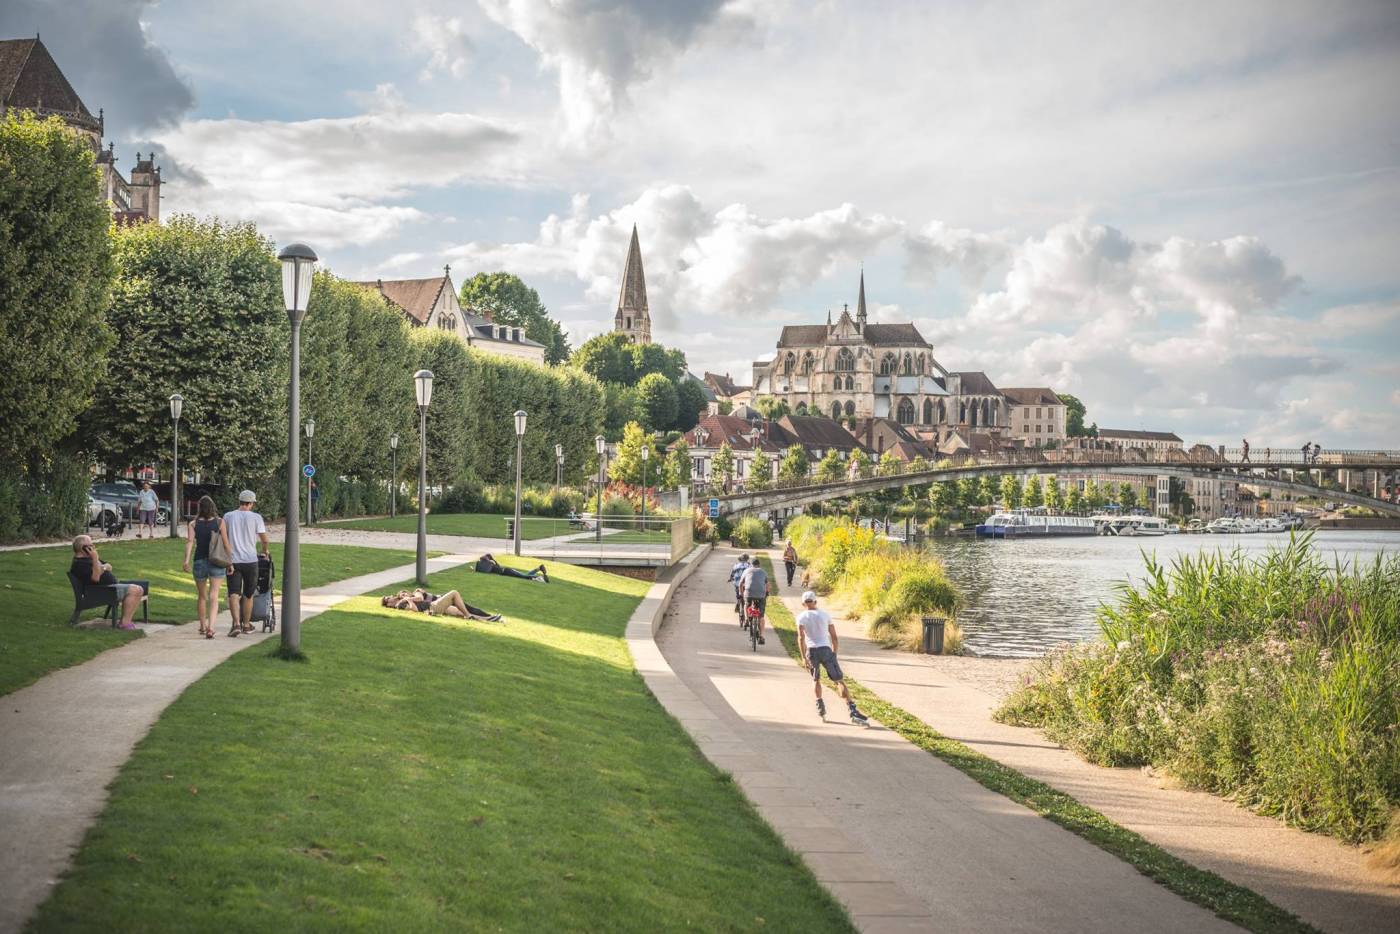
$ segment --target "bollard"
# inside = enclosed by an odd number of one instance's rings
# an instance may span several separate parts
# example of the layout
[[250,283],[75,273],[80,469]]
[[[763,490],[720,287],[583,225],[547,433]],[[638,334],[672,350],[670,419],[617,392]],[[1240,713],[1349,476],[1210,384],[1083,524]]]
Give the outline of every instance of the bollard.
[[940,617],[927,617],[922,617],[922,644],[921,649],[922,653],[939,655],[943,654],[944,635],[946,620]]

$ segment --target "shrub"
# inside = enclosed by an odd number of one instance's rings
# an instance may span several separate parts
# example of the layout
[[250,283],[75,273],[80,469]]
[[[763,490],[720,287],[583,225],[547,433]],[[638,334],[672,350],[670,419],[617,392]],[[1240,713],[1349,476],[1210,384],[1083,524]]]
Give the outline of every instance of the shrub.
[[746,548],[767,548],[772,546],[774,533],[772,525],[765,520],[754,517],[745,517],[738,522],[733,531],[733,542],[735,546]]

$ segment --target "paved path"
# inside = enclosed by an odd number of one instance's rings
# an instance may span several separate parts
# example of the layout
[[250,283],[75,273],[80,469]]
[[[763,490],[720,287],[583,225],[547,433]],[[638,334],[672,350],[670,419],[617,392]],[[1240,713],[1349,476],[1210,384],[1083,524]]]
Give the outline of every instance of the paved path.
[[[151,626],[143,638],[106,652],[85,663],[50,674],[34,684],[1,698],[0,719],[0,906],[0,934],[17,931],[48,894],[107,801],[107,789],[134,748],[166,708],[184,689],[232,654],[276,634],[209,639],[196,638],[194,626]],[[302,619],[311,618],[346,599],[413,578],[412,564],[302,591]],[[476,556],[453,554],[429,560],[429,570],[435,572],[466,563]]]
[[[1044,737],[1039,731],[1003,725],[990,719],[1016,663],[1003,660],[942,658],[883,649],[866,638],[860,623],[838,620],[843,668],[861,684],[950,737],[1070,795],[1181,858],[1258,893],[1324,931],[1358,932],[1400,931],[1400,887],[1389,885],[1365,865],[1361,851],[1327,836],[1300,831],[1211,794],[1166,786],[1142,768],[1098,768]],[[796,598],[788,596],[789,608],[798,609]]]
[[679,589],[658,641],[663,654],[687,690],[699,699],[676,713],[712,761],[730,771],[760,811],[848,909],[864,931],[1227,931],[1235,928],[1146,879],[1124,863],[976,782],[882,727],[863,730],[846,722],[840,699],[828,698],[829,723],[816,718],[809,683],[773,635],[755,655],[737,627],[725,578],[735,552],[716,550]]

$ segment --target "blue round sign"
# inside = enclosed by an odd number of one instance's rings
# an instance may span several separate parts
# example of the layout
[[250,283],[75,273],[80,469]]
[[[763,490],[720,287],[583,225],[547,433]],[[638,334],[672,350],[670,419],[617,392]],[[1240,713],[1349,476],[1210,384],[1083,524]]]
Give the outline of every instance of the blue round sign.
[[312,478],[315,474],[316,470],[314,466],[310,464],[304,466],[302,471],[305,477]]

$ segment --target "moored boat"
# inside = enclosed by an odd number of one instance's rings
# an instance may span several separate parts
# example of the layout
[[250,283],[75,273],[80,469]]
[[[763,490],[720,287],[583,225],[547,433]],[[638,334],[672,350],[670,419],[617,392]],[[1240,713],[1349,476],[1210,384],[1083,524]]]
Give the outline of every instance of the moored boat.
[[978,537],[995,538],[1052,537],[1095,534],[1096,529],[1093,520],[1085,517],[1053,515],[1022,510],[1016,510],[1009,512],[998,512],[976,527]]

